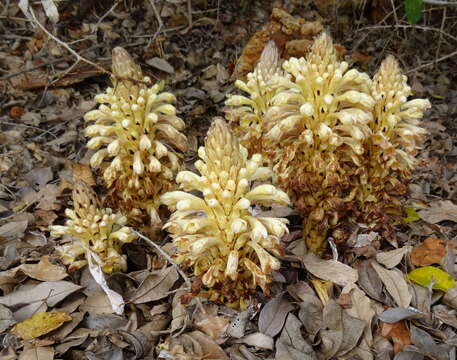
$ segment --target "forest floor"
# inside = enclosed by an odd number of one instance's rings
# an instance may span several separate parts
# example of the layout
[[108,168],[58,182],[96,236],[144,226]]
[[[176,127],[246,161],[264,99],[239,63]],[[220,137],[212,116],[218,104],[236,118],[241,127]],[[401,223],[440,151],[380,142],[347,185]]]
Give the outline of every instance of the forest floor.
[[[0,350],[0,359],[229,359],[244,360],[267,359],[455,359],[457,343],[457,287],[443,292],[435,285],[443,281],[433,272],[429,286],[421,286],[404,278],[412,269],[432,264],[456,279],[457,210],[457,8],[425,4],[422,18],[416,26],[407,23],[402,1],[340,1],[337,8],[332,1],[165,0],[133,1],[59,1],[57,9],[43,1],[33,1],[25,15],[18,4],[28,7],[29,1],[0,3]],[[125,48],[151,78],[166,81],[166,89],[177,97],[178,115],[184,119],[190,147],[185,161],[192,165],[214,116],[222,116],[226,95],[237,91],[234,87],[234,70],[244,47],[253,34],[269,22],[274,7],[281,7],[291,14],[307,21],[320,21],[338,45],[342,58],[372,76],[383,59],[391,53],[399,60],[416,98],[428,98],[432,104],[421,124],[429,133],[419,155],[420,161],[410,186],[408,223],[398,226],[397,242],[390,242],[373,232],[363,233],[363,226],[331,260],[330,252],[322,259],[308,256],[300,245],[300,225],[291,225],[291,234],[284,241],[289,251],[279,272],[275,273],[271,299],[259,294],[256,305],[241,313],[207,301],[182,304],[187,280],[147,240],[138,240],[123,249],[128,257],[128,272],[106,276],[107,286],[126,299],[123,314],[115,314],[114,301],[86,267],[69,274],[55,250],[61,239],[50,236],[49,226],[65,223],[65,208],[72,208],[71,193],[74,179],[81,179],[104,194],[100,179],[90,170],[89,161],[93,151],[86,148],[83,114],[96,107],[94,97],[110,85],[111,50],[117,46]],[[56,312],[55,318],[35,318],[40,312]],[[163,246],[168,239],[164,236],[155,243]],[[21,322],[31,318],[34,324]]]

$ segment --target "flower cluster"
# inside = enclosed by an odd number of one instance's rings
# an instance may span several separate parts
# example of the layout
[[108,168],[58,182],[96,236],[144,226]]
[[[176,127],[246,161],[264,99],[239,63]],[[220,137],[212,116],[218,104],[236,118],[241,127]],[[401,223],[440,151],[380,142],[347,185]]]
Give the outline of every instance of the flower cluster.
[[277,90],[277,79],[283,77],[279,62],[279,51],[272,40],[266,46],[254,71],[247,74],[247,81],[236,80],[235,86],[249,95],[229,95],[225,104],[229,106],[226,110],[226,116],[234,125],[235,129],[235,133],[240,139],[241,144],[247,147],[251,153],[260,152],[262,147],[263,120],[266,112],[272,105],[271,101]]
[[[216,119],[208,132],[204,147],[200,148],[198,152],[200,159],[194,164],[200,175],[187,171],[180,172],[176,179],[184,191],[175,191],[164,194],[160,199],[174,212],[165,227],[171,234],[176,249],[175,260],[187,268],[193,268],[194,275],[202,280],[202,284],[209,290],[202,290],[200,295],[236,308],[247,308],[249,296],[259,286],[267,294],[272,271],[280,268],[280,261],[275,257],[284,254],[279,240],[287,231],[287,219],[260,216],[258,206],[269,206],[274,203],[288,205],[290,201],[286,193],[266,183],[253,187],[252,182],[257,181],[264,181],[272,176],[271,168],[263,167],[261,155],[256,154],[249,158],[247,151],[232,134],[223,120]],[[202,196],[193,195],[194,190]]]
[[[309,54],[304,58],[291,58],[283,62],[284,75],[279,72],[276,64],[261,59],[250,78],[258,78],[258,73],[267,66],[271,66],[270,70],[261,73],[273,73],[268,83],[256,82],[268,89],[252,91],[248,86],[237,86],[249,95],[228,97],[228,105],[233,106],[228,114],[240,113],[238,120],[246,138],[260,139],[261,146],[252,141],[245,142],[246,146],[260,148],[273,165],[279,186],[288,193],[297,209],[304,217],[304,236],[311,251],[320,252],[330,229],[340,225],[343,217],[347,221],[360,221],[372,223],[376,216],[368,216],[367,206],[371,215],[386,212],[382,202],[387,203],[399,182],[405,186],[414,162],[415,152],[425,131],[417,125],[429,103],[426,99],[406,100],[411,92],[395,60],[391,57],[387,58],[372,81],[367,74],[349,68],[346,62],[338,60],[331,38],[325,32],[316,38]],[[255,114],[255,126],[245,125],[245,118],[250,123]]]
[[86,136],[91,138],[87,145],[91,149],[98,150],[92,157],[90,162],[92,167],[101,169],[104,181],[109,191],[110,204],[125,211],[130,221],[142,221],[145,213],[149,215],[152,223],[161,223],[157,210],[159,203],[159,196],[173,188],[174,177],[181,168],[182,160],[181,152],[185,152],[187,148],[187,138],[180,132],[186,125],[176,114],[176,109],[171,103],[175,101],[174,94],[162,92],[163,84],[151,85],[151,79],[143,76],[141,69],[123,48],[118,47],[113,50],[113,87],[107,89],[105,93],[97,95],[95,99],[101,106],[85,114],[85,121],[94,122],[85,129]]
[[69,219],[65,226],[55,225],[51,227],[51,235],[56,236],[70,235],[74,239],[69,243],[58,247],[57,250],[61,255],[63,263],[70,266],[70,271],[74,271],[86,265],[88,261],[83,257],[88,250],[95,254],[100,266],[105,273],[110,273],[118,271],[125,271],[127,268],[126,256],[122,254],[121,248],[123,244],[131,242],[137,237],[130,227],[125,226],[128,219],[121,215],[113,213],[111,209],[105,209],[101,208],[97,197],[94,191],[82,181],[75,182],[73,193],[74,210],[70,209],[66,209],[65,213]]
[[408,100],[411,90],[407,83],[407,78],[402,72],[396,59],[392,56],[388,56],[382,63],[379,70],[375,75],[371,87],[371,94],[375,101],[375,106],[373,110],[373,121],[369,123],[372,134],[365,144],[366,153],[370,155],[364,158],[365,164],[359,178],[360,183],[358,195],[360,210],[364,215],[366,222],[378,226],[388,225],[389,220],[385,215],[396,216],[401,215],[401,203],[398,196],[406,194],[407,190],[407,182],[416,163],[415,155],[427,131],[419,126],[419,121],[423,116],[424,111],[431,106],[427,99],[418,99]]

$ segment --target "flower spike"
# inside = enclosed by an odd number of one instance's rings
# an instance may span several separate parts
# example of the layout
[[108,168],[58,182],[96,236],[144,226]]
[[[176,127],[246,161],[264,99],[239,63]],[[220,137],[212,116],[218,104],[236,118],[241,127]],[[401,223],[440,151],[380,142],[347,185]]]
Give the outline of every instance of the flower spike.
[[69,235],[74,239],[69,243],[58,247],[57,250],[61,255],[62,261],[65,265],[70,265],[70,271],[74,271],[86,265],[88,261],[83,257],[87,251],[92,251],[97,255],[101,262],[99,264],[105,273],[110,273],[118,271],[127,271],[126,255],[122,255],[122,245],[131,242],[137,237],[130,227],[125,226],[127,219],[120,214],[113,213],[112,209],[106,208],[101,208],[99,201],[95,192],[86,184],[80,180],[75,183],[73,191],[73,196],[74,210],[66,209],[65,213],[69,219],[64,226],[55,225],[51,227],[51,236],[60,236]]
[[[253,294],[258,285],[267,294],[272,271],[280,268],[280,261],[275,257],[284,253],[280,243],[281,237],[288,232],[286,219],[257,216],[254,205],[268,206],[274,204],[290,205],[289,198],[284,192],[268,184],[253,186],[252,182],[258,179],[267,180],[271,175],[271,171],[267,168],[262,167],[262,157],[257,154],[249,158],[247,151],[232,134],[224,121],[217,118],[209,129],[204,147],[199,148],[199,160],[194,164],[200,175],[185,171],[180,172],[176,179],[184,191],[175,191],[164,194],[160,199],[174,212],[165,227],[171,234],[176,250],[175,258],[178,263],[187,268],[192,268],[195,276],[200,277],[206,290],[202,290],[201,295],[235,308],[246,308],[249,302],[249,296]],[[202,196],[193,195],[188,191],[198,191]]]
[[105,183],[109,190],[110,203],[124,210],[132,222],[144,219],[144,212],[149,215],[153,223],[161,223],[157,211],[159,204],[159,196],[173,188],[173,178],[182,166],[182,153],[187,150],[187,139],[181,132],[185,127],[184,123],[176,114],[176,108],[170,104],[176,100],[173,94],[162,91],[163,83],[151,85],[151,78],[143,76],[140,66],[136,64],[125,49],[118,47],[113,50],[113,87],[107,89],[105,93],[96,96],[95,100],[101,104],[97,110],[92,110],[85,115],[85,120],[94,123],[86,128],[86,135],[92,139],[87,143],[89,148],[98,151],[91,157],[91,167],[100,168]]

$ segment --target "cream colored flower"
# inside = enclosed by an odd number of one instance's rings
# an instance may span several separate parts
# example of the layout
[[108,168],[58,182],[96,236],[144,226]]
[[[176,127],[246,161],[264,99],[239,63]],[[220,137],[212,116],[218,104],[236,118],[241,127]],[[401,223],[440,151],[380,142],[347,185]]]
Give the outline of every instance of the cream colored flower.
[[85,116],[85,120],[94,123],[86,128],[86,135],[91,138],[87,145],[90,149],[98,150],[91,159],[91,166],[95,168],[100,167],[105,182],[108,188],[112,204],[126,210],[130,219],[136,220],[141,219],[144,212],[150,215],[154,223],[160,220],[156,211],[159,205],[158,196],[173,188],[173,178],[181,168],[182,158],[181,152],[185,152],[187,148],[187,138],[180,132],[186,125],[176,114],[176,109],[171,103],[175,101],[174,94],[162,91],[163,83],[151,85],[151,80],[143,75],[141,69],[124,49],[118,47],[113,50],[113,87],[107,89],[105,93],[97,95],[95,99],[100,105],[98,109],[88,112]]
[[[180,172],[176,179],[184,191],[174,191],[162,195],[161,200],[174,212],[165,227],[171,234],[176,250],[176,261],[186,267],[192,268],[195,276],[200,277],[204,286],[210,290],[201,292],[211,300],[221,302],[236,308],[245,308],[248,304],[249,295],[259,286],[267,293],[272,271],[279,269],[280,264],[276,257],[282,254],[283,250],[280,244],[281,237],[288,232],[286,219],[257,216],[252,208],[257,205],[268,206],[274,203],[285,205],[290,203],[288,196],[282,191],[269,184],[264,184],[253,187],[253,182],[257,180],[266,180],[271,177],[271,170],[262,166],[262,157],[257,154],[249,158],[247,151],[232,134],[223,120],[216,119],[209,130],[204,147],[199,148],[199,160],[194,164],[200,175],[187,171]],[[188,192],[197,192],[200,196]]]
[[122,245],[131,242],[137,237],[131,229],[126,226],[127,219],[122,215],[113,213],[111,209],[105,209],[101,208],[95,192],[82,181],[77,181],[74,186],[73,194],[74,210],[70,209],[66,209],[65,213],[69,219],[66,222],[65,226],[51,226],[51,235],[59,237],[65,235],[69,235],[73,237],[73,241],[56,248],[61,256],[63,263],[70,266],[70,271],[76,270],[86,265],[88,261],[83,258],[87,250],[91,250],[98,256],[101,262],[99,264],[105,273],[110,273],[118,271],[127,271],[126,255],[122,255]]
[[352,179],[361,163],[364,152],[363,142],[371,136],[370,123],[375,102],[370,93],[371,81],[367,74],[349,68],[348,63],[338,61],[331,38],[323,32],[315,41],[310,52],[306,58],[291,58],[283,63],[283,68],[289,77],[283,83],[283,87],[271,100],[272,105],[264,116],[266,150],[270,157],[281,188],[288,193],[294,204],[305,218],[304,233],[309,249],[314,252],[319,252],[327,235],[327,231],[338,223],[340,217],[345,215],[345,209],[350,207],[348,195],[351,189]]
[[287,76],[282,73],[280,66],[278,50],[272,39],[265,47],[257,64],[253,72],[247,74],[247,81],[236,80],[235,86],[248,95],[229,95],[225,105],[229,106],[226,111],[226,116],[228,120],[235,123],[236,135],[239,135],[242,145],[246,146],[251,153],[260,150],[262,146],[263,122],[264,115],[271,105],[271,100],[281,86],[282,81],[287,83]]
[[283,74],[273,66],[269,81],[259,81],[258,68],[250,75],[251,85],[238,82],[237,87],[246,92],[249,96],[232,96],[227,103],[235,108],[229,111],[230,118],[240,123],[246,146],[256,146],[274,167],[275,181],[290,197],[294,205],[304,218],[304,237],[311,252],[322,252],[329,230],[335,230],[332,235],[338,241],[344,241],[350,233],[351,224],[363,222],[377,230],[401,218],[401,195],[405,194],[409,177],[416,161],[416,153],[425,134],[419,123],[425,109],[431,106],[429,101],[424,99],[408,100],[411,91],[395,59],[391,56],[385,60],[372,81],[367,74],[349,68],[346,62],[338,60],[331,38],[325,32],[315,39],[312,49],[306,58],[291,58],[282,64]]
[[396,152],[395,159],[397,163],[393,170],[397,170],[409,172],[412,168],[415,162],[414,156],[424,137],[427,133],[423,128],[419,126],[419,121],[423,116],[424,111],[432,106],[428,99],[414,99],[408,101],[408,97],[412,94],[411,89],[407,84],[407,78],[402,72],[396,59],[392,56],[388,56],[382,63],[379,70],[374,77],[373,83],[371,89],[373,97],[376,101],[373,113],[374,115],[374,121],[370,124],[374,135],[373,143],[377,146],[384,147],[394,146]]
[[427,99],[408,99],[412,93],[410,88],[407,84],[407,78],[402,72],[396,59],[392,56],[388,56],[382,63],[372,82],[371,93],[376,102],[373,111],[373,121],[369,124],[372,131],[372,136],[366,139],[365,146],[369,151],[370,157],[365,159],[365,163],[359,178],[360,184],[358,193],[359,207],[365,222],[376,228],[391,230],[393,221],[389,217],[400,221],[402,217],[401,197],[407,193],[407,186],[413,169],[416,163],[416,154],[427,132],[419,124],[425,110],[431,106]]

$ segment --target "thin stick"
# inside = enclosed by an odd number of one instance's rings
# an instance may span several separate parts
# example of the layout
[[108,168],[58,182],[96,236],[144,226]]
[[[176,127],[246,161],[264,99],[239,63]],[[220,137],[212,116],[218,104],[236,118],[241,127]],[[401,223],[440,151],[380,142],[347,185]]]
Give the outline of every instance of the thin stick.
[[366,27],[356,30],[358,32],[368,30],[389,29],[391,29],[395,27],[407,29],[417,29],[425,31],[433,31],[441,33],[446,36],[455,41],[457,41],[457,37],[454,36],[437,28],[423,26],[411,25],[377,25],[373,26],[370,26]]
[[436,48],[435,60],[435,62],[438,57],[440,52],[442,39],[443,35],[443,31],[445,23],[447,12],[447,7],[444,7],[443,10],[443,14],[440,31],[439,39],[437,49]]
[[423,0],[423,3],[434,5],[445,6],[457,6],[457,2],[456,1],[452,1],[434,0]]
[[150,3],[157,21],[159,26],[157,30],[148,42],[147,47],[150,47],[152,43],[162,30],[163,26],[163,22],[161,18],[160,14],[155,5],[154,0],[149,0]]
[[47,130],[39,128],[39,127],[32,126],[20,123],[14,123],[6,121],[0,120],[0,125],[4,125],[21,127],[28,128],[40,131],[40,132],[48,134],[54,137],[55,138],[57,138],[57,136]]
[[82,61],[96,68],[104,73],[108,74],[112,73],[97,64],[85,58],[80,55],[75,51],[67,44],[53,35],[38,21],[32,8],[33,7],[29,7],[29,10],[34,21],[46,35],[63,47],[73,55],[77,60]]
[[[139,232],[135,230],[134,229],[134,233],[135,233],[142,239],[157,250],[177,271],[181,276],[189,289],[192,289],[192,284],[190,280],[187,276],[173,260],[160,246]],[[203,306],[199,297],[195,297],[196,302],[198,307],[202,313],[206,314],[206,311]]]
[[137,231],[133,231],[142,239],[157,250],[177,271],[181,276],[185,282],[188,288],[191,289],[192,285],[190,280],[187,276],[173,260],[159,245],[155,243],[151,240]]
[[399,25],[398,17],[397,15],[396,8],[394,2],[394,0],[391,0],[391,4],[393,11],[394,18],[396,26],[397,25]]
[[180,33],[185,34],[193,27],[192,7],[192,5],[191,0],[187,0],[187,13],[188,25],[186,29],[185,29]]
[[119,5],[119,1],[116,1],[114,5],[103,15],[98,19],[100,20],[98,20],[96,25],[98,25],[113,11],[114,11],[115,8]]
[[406,74],[416,71],[423,68],[428,67],[432,65],[436,64],[449,58],[457,55],[457,51],[455,51],[451,53],[433,61],[419,66],[406,72]]
[[[7,80],[13,77],[14,77],[39,69],[43,67],[50,66],[59,63],[65,62],[68,60],[64,58],[60,58],[52,61],[43,63],[25,70],[24,70],[4,76],[4,77],[0,78],[0,81]],[[104,44],[100,45],[96,45],[86,49],[82,50],[81,53],[83,53],[102,47],[106,45]]]

